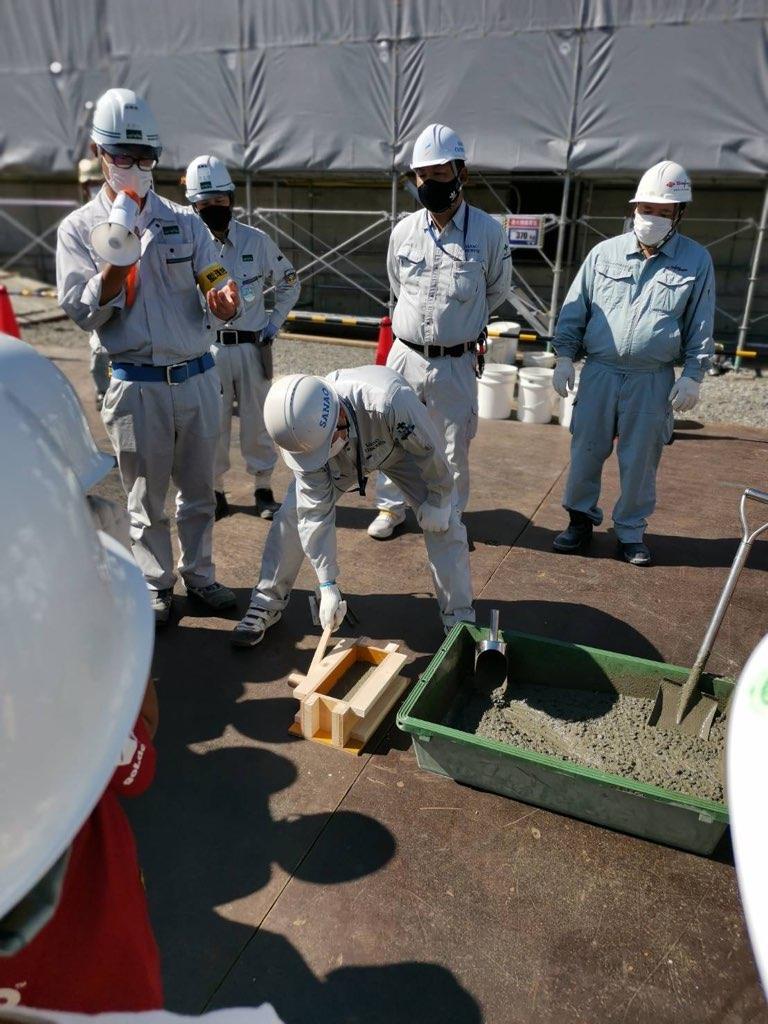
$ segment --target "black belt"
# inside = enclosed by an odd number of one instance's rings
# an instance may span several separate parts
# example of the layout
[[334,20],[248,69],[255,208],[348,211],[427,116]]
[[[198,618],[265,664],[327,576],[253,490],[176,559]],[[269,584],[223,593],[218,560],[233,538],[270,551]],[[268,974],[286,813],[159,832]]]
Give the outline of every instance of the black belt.
[[425,356],[425,358],[439,358],[444,356],[457,357],[461,356],[467,352],[475,350],[476,342],[472,341],[449,346],[432,345],[426,346],[412,343],[401,338],[397,339],[411,349]]
[[209,352],[204,355],[182,362],[165,366],[157,366],[150,364],[132,364],[119,361],[112,363],[111,375],[114,379],[132,382],[164,382],[170,385],[178,385],[186,382],[189,378],[207,371],[215,365],[214,360]]
[[245,343],[258,345],[260,341],[262,332],[244,331],[231,329],[217,330],[217,343],[225,346],[236,345]]

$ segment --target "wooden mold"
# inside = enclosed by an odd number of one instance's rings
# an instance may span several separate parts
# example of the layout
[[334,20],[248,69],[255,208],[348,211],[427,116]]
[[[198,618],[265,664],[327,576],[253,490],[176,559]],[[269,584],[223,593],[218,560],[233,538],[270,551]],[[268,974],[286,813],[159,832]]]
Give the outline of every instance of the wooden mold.
[[288,677],[300,706],[289,732],[356,754],[360,753],[378,726],[408,685],[408,680],[398,674],[407,660],[407,656],[399,652],[396,642],[380,648],[367,638],[342,640],[324,657],[314,658],[307,675],[292,672]]

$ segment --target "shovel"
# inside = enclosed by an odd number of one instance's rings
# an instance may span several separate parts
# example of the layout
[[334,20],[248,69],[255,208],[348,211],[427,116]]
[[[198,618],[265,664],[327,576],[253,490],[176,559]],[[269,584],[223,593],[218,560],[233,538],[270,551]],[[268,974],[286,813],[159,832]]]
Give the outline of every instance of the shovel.
[[499,612],[497,608],[490,611],[490,621],[489,638],[478,643],[476,647],[475,664],[475,689],[487,697],[507,679],[507,667],[506,644],[503,640],[499,640]]
[[700,678],[709,656],[742,569],[745,564],[754,540],[768,528],[767,522],[751,533],[747,522],[746,502],[748,498],[768,505],[768,493],[749,488],[743,492],[740,502],[740,516],[742,527],[742,538],[727,579],[694,664],[685,683],[681,684],[667,679],[663,680],[656,697],[656,701],[647,724],[664,729],[676,729],[688,735],[697,735],[707,740],[718,706],[717,700],[702,694],[699,688]]

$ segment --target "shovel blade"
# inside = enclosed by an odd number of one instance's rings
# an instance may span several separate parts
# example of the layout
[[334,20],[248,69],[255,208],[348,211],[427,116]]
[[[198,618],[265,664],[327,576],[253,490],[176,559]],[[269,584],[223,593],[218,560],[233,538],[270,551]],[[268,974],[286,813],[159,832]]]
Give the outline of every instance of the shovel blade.
[[647,721],[647,725],[668,730],[676,730],[687,735],[698,736],[703,739],[708,739],[713,721],[718,709],[718,704],[716,700],[697,691],[694,695],[689,708],[678,724],[677,719],[681,701],[682,685],[667,679],[663,679],[659,688],[654,707]]

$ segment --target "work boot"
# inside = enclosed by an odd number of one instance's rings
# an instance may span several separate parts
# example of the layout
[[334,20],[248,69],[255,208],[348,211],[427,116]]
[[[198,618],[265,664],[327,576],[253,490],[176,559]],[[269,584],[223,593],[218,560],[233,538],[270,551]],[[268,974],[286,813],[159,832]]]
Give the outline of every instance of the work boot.
[[252,648],[261,642],[267,629],[278,622],[282,615],[281,611],[271,611],[250,605],[244,617],[236,626],[231,636],[231,642],[234,647],[245,648]]
[[217,582],[215,582],[207,586],[198,588],[186,584],[187,596],[195,598],[213,610],[217,611],[228,609],[235,606],[237,602],[235,593],[230,589]]
[[555,537],[553,544],[553,551],[560,553],[576,553],[588,546],[592,539],[593,527],[593,522],[585,513],[568,509],[570,521],[568,528]]
[[173,588],[165,588],[158,590],[150,590],[151,607],[154,613],[156,625],[165,625],[169,621],[173,592]]
[[368,527],[367,532],[370,537],[381,540],[390,538],[393,534],[395,529],[405,521],[405,512],[402,510],[395,510],[381,509],[376,517]]
[[256,488],[255,493],[255,515],[266,520],[272,520],[275,513],[280,509],[280,504],[275,501],[271,488]]
[[623,559],[630,564],[637,566],[647,566],[651,564],[652,560],[651,553],[647,545],[641,542],[633,543],[624,543],[620,541],[619,544],[620,553]]
[[215,507],[215,522],[230,515],[230,510],[225,493],[222,491],[215,491],[215,498],[216,502]]

